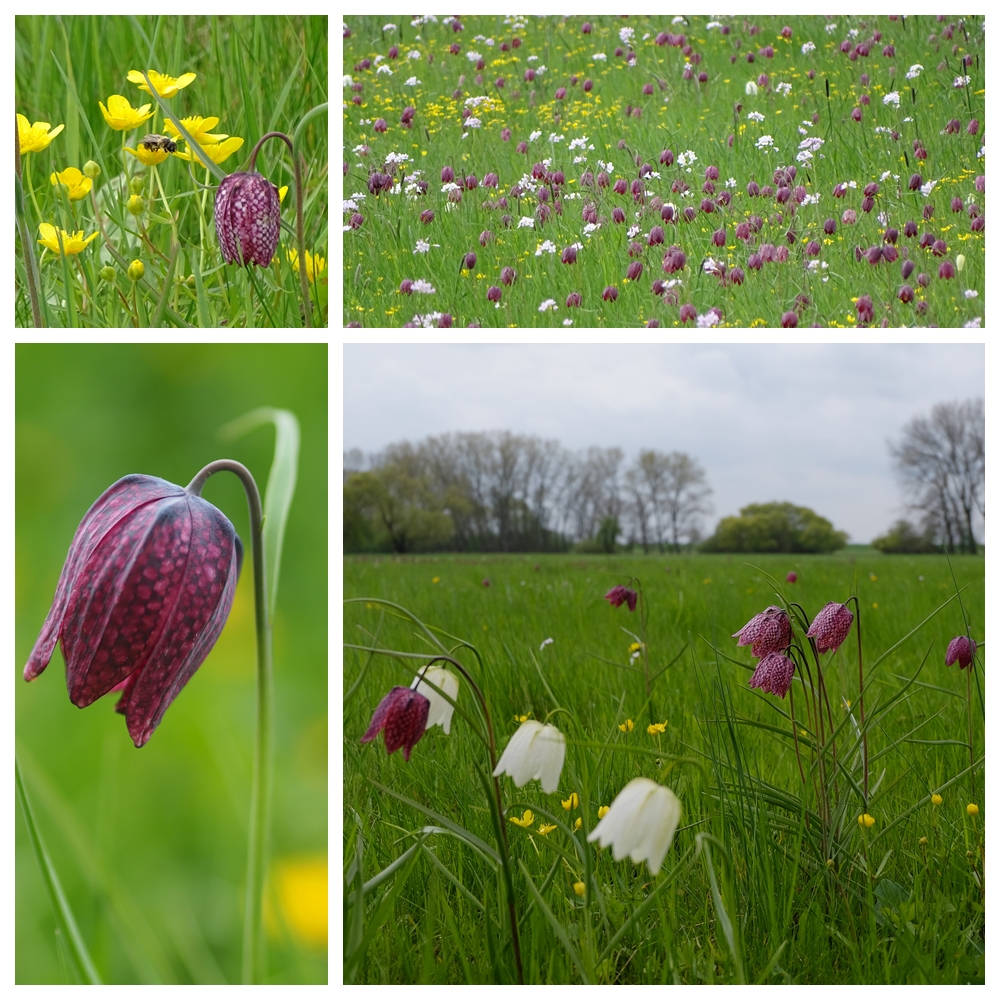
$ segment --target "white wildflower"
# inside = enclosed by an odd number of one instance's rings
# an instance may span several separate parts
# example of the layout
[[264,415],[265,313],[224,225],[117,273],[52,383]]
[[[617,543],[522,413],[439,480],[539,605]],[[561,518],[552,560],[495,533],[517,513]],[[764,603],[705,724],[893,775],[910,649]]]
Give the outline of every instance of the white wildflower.
[[759,112],[755,111],[750,111],[747,115],[748,120],[759,122],[763,122],[765,119],[765,115]]
[[562,134],[550,133],[547,140],[551,143],[557,143],[564,140],[565,136]]
[[762,149],[773,146],[773,138],[771,135],[767,134],[760,137],[755,144],[758,149]]
[[569,150],[586,148],[588,142],[588,138],[584,136],[585,137],[573,139],[569,144]]
[[377,69],[376,74],[393,75],[393,71],[391,69],[388,65],[380,65]]
[[825,29],[828,34],[832,34],[837,28],[837,23],[830,23],[825,26]]
[[758,88],[756,82],[752,81],[748,81],[745,86],[745,92],[747,96],[756,96],[758,92]]
[[343,75],[343,87],[347,88],[353,86],[353,78],[349,75]]
[[383,32],[393,32],[397,30],[397,26],[392,23],[388,23],[383,26]]
[[533,131],[529,136],[529,141],[533,142],[540,138],[542,134],[541,131]]
[[478,118],[473,116],[465,120],[465,126],[469,128],[476,129],[480,128],[482,125],[482,121]]
[[430,242],[422,240],[417,240],[415,248],[413,252],[414,254],[421,253],[427,253],[430,249]]
[[971,83],[971,77],[967,75],[956,77],[953,82],[953,88],[961,88],[967,86]]
[[550,637],[543,640],[539,647],[539,651],[541,651],[548,645],[553,644],[554,640]]
[[930,195],[937,183],[937,181],[931,180],[920,186],[920,193],[926,197]]
[[467,59],[472,63],[476,63],[482,58],[481,54],[473,50],[469,50],[466,54]]
[[424,294],[435,294],[436,290],[429,282],[423,279],[418,279],[412,283],[412,291]]
[[558,308],[554,299],[547,299],[541,303],[537,310],[540,312],[545,312],[551,310],[555,311]]
[[518,228],[523,228],[525,227],[534,228],[535,221],[533,217],[522,217],[518,223]]
[[775,90],[780,93],[784,96],[788,96],[791,92],[792,88],[791,84],[786,82],[781,82],[776,85]]
[[594,53],[591,58],[595,61],[606,61],[607,57],[605,53]]
[[626,44],[630,43],[635,33],[634,29],[630,27],[623,27],[619,33],[620,40]]
[[535,252],[535,257],[540,257],[545,252],[552,254],[557,253],[557,248],[555,244],[548,240],[544,240],[537,248]]
[[964,296],[968,299],[972,299],[978,296],[978,291],[974,289],[966,289],[964,292]]
[[801,46],[801,52],[803,55],[807,55],[816,49],[815,45],[812,41],[808,41]]
[[421,85],[423,83],[416,76],[412,76],[406,80],[404,85],[412,87]]
[[892,91],[883,96],[883,103],[886,105],[892,104],[898,108],[900,104],[900,96],[898,91]]
[[419,51],[414,49],[409,51],[407,55],[407,60],[418,60],[421,58],[421,54]]
[[915,79],[919,77],[924,68],[921,64],[913,64],[906,74],[906,78],[909,80]]

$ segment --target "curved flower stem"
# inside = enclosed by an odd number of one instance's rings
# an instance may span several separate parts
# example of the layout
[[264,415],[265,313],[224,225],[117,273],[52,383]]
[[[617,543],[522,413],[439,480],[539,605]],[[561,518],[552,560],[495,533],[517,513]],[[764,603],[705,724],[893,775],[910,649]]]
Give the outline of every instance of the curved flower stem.
[[281,138],[287,144],[292,157],[295,174],[296,194],[296,235],[297,239],[300,286],[303,298],[303,310],[305,326],[312,327],[311,307],[306,270],[306,255],[304,237],[303,190],[301,167],[301,155],[297,156],[291,139],[284,133],[275,131],[265,134],[257,143],[252,151],[249,163],[249,171],[254,172],[257,155],[263,143],[271,137]]
[[262,506],[258,489],[251,473],[241,464],[232,460],[218,460],[204,467],[186,488],[188,493],[199,496],[206,480],[216,472],[231,471],[239,477],[246,493],[249,511],[253,557],[257,660],[256,724],[254,746],[244,922],[242,968],[242,983],[247,984],[261,982],[264,950],[262,910],[267,860],[271,787],[271,758],[273,715],[273,670],[272,637],[267,605]]
[[498,833],[498,842],[504,873],[508,899],[508,908],[511,927],[512,943],[519,985],[524,985],[524,979],[512,874],[507,834],[503,819],[504,813],[499,780],[494,774],[497,764],[495,738],[491,719],[483,693],[463,665],[449,655],[438,655],[430,659],[429,665],[439,661],[446,661],[459,670],[472,689],[480,705],[486,724],[490,762],[490,774],[492,778],[496,807],[496,821]]

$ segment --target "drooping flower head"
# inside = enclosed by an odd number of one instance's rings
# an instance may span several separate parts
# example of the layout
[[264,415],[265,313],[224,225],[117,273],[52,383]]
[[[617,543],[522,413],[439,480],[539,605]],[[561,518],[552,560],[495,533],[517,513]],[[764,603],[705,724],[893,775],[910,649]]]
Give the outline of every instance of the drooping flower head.
[[637,863],[646,861],[652,875],[657,875],[671,843],[682,813],[681,803],[673,791],[648,778],[639,777],[630,781],[614,800],[608,810],[588,837],[588,842],[598,841],[601,847],[611,846],[614,860],[619,861],[627,856]]
[[791,684],[794,674],[794,663],[789,657],[777,652],[770,652],[761,658],[749,682],[749,687],[758,688],[768,693],[784,698]]
[[835,652],[846,638],[853,622],[853,614],[844,604],[829,602],[814,618],[809,629],[806,634],[808,638],[816,638],[818,653],[824,653],[828,651]]
[[522,787],[528,780],[539,780],[544,792],[551,793],[557,789],[565,757],[565,736],[554,726],[529,719],[521,724],[508,743],[493,773],[494,778],[508,773],[517,787]]
[[280,203],[276,186],[257,172],[237,172],[229,175],[220,182],[215,199],[215,222],[220,249],[226,264],[237,263],[247,267],[251,262],[265,268],[269,265],[277,247],[280,224]]
[[629,588],[619,585],[617,585],[607,592],[604,596],[613,607],[618,607],[627,602],[630,611],[634,611],[637,603],[637,592]]
[[402,747],[404,760],[408,762],[413,748],[425,732],[431,702],[422,694],[407,687],[395,686],[381,701],[374,712],[369,727],[361,738],[362,743],[371,742],[383,729],[386,749],[389,754]]
[[787,614],[783,609],[772,605],[754,617],[732,637],[738,638],[738,646],[752,645],[751,654],[756,657],[763,657],[772,652],[779,652],[787,649],[791,641],[791,627]]
[[76,532],[60,576],[52,606],[24,670],[26,681],[38,676],[48,664],[58,640],[65,660],[70,701],[82,709],[114,689],[123,692],[115,710],[126,715],[127,728],[137,748],[146,743],[174,699],[211,651],[229,614],[242,561],[242,546],[231,523],[220,510],[187,489],[150,476],[129,475],[112,485],[90,508]]
[[945,664],[950,666],[957,662],[961,669],[969,668],[976,653],[977,644],[966,636],[955,636],[949,643],[946,653]]
[[425,725],[427,730],[436,725],[441,725],[445,734],[450,734],[450,724],[455,707],[429,685],[434,684],[454,700],[458,698],[459,680],[457,676],[445,667],[427,666],[411,684],[411,689],[424,696],[429,701],[429,709]]

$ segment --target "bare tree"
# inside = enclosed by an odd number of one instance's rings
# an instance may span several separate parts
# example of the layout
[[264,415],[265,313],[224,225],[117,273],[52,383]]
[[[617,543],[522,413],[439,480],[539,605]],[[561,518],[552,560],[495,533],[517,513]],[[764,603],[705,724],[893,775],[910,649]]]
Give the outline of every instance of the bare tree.
[[944,403],[934,406],[929,417],[916,417],[905,426],[899,444],[890,442],[889,447],[904,489],[910,498],[910,507],[921,514],[924,528],[932,529],[948,551],[962,550],[975,554],[978,550],[974,526],[975,518],[984,518],[985,439],[984,403],[982,399],[971,399],[962,402]]
[[684,453],[674,452],[666,457],[663,490],[664,498],[662,502],[670,544],[675,551],[679,551],[682,538],[693,542],[700,534],[699,516],[703,514],[709,514],[712,509],[708,499],[712,491],[706,479],[704,470],[696,460]]

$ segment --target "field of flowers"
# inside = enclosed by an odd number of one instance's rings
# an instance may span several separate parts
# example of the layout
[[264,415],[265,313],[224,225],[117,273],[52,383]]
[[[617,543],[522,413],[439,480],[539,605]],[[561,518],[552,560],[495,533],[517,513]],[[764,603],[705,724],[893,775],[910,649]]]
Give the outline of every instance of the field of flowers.
[[350,557],[344,562],[344,979],[363,983],[939,983],[982,982],[985,973],[983,836],[984,680],[981,656],[985,564],[975,557],[887,556],[861,548],[829,556],[490,556]]
[[349,326],[979,326],[984,314],[985,44],[982,18],[851,16],[826,17],[474,17],[347,18],[344,24],[344,323]]

